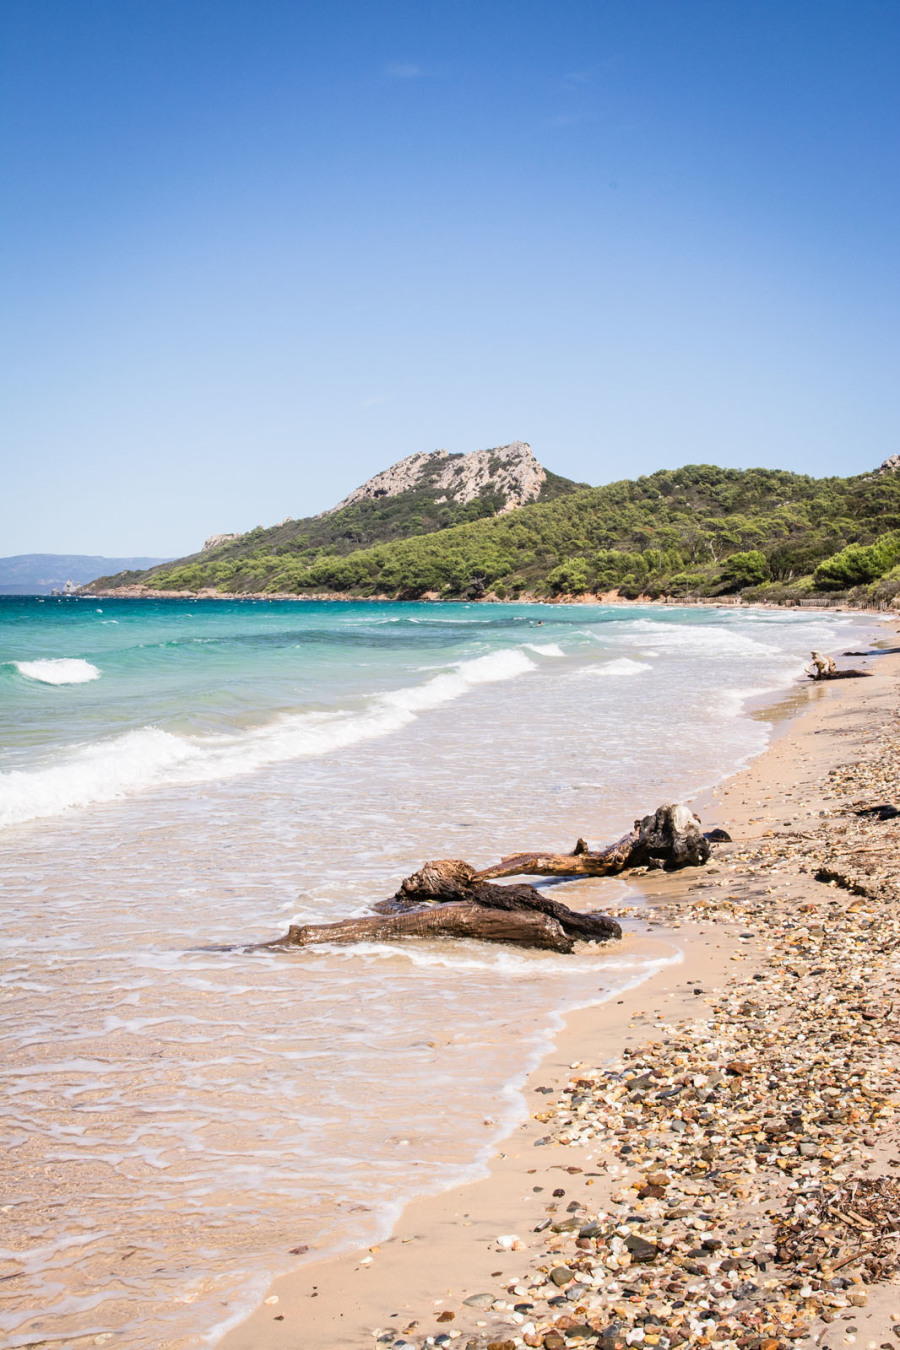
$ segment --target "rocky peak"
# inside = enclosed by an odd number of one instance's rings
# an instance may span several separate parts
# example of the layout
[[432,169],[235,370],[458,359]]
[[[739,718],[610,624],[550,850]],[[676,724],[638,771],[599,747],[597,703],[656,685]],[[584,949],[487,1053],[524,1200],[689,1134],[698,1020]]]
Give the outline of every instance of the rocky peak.
[[529,445],[517,441],[505,446],[462,454],[451,454],[443,449],[411,455],[371,478],[335,506],[321,515],[326,516],[361,501],[396,496],[413,490],[426,488],[433,492],[436,502],[451,501],[462,504],[486,495],[500,496],[504,499],[501,513],[537,499],[546,478],[546,472],[536,459]]
[[900,468],[900,454],[893,454],[884,460],[876,472],[876,476],[888,472],[897,472]]
[[218,547],[224,544],[240,538],[240,535],[235,533],[218,533],[210,536],[204,542],[202,551],[207,551]]

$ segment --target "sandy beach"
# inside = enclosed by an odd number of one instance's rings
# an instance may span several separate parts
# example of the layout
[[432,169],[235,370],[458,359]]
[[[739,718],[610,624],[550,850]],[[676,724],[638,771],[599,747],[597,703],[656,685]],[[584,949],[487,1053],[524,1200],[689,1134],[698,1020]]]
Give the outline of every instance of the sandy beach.
[[[897,846],[900,821],[857,816],[855,811],[894,800],[900,755],[895,712],[900,656],[842,660],[870,670],[873,678],[800,688],[776,709],[777,730],[769,751],[695,807],[705,823],[732,834],[703,869],[635,877],[635,904],[612,912],[631,921],[624,945],[680,949],[684,959],[620,998],[576,1013],[524,1090],[530,1115],[504,1142],[484,1180],[406,1206],[388,1242],[330,1260],[310,1262],[274,1283],[258,1311],[219,1341],[224,1350],[338,1350],[343,1347],[451,1344],[480,1348],[706,1344],[771,1349],[793,1345],[887,1345],[900,1321],[900,1288],[891,1282],[900,1209],[891,1138],[898,1056],[893,1006],[900,935]],[[565,887],[566,903],[595,908],[602,881]]]

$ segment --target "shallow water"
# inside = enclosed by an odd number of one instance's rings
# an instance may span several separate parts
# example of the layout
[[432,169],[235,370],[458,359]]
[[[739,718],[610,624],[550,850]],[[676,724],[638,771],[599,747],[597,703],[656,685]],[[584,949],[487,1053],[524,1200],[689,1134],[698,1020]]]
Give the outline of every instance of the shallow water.
[[[517,1089],[569,1008],[598,1000],[647,975],[651,963],[620,949],[583,947],[573,958],[448,942],[272,954],[199,950],[206,944],[266,940],[297,921],[361,914],[430,856],[458,856],[483,864],[519,847],[610,840],[661,801],[698,792],[765,747],[768,726],[743,712],[747,697],[790,685],[811,648],[847,645],[860,621],[842,616],[505,606],[352,605],[0,601],[0,838],[5,940],[0,1011],[3,1204],[3,1344],[88,1345],[104,1334],[133,1349],[210,1344],[307,1245],[312,1253],[376,1239],[408,1196],[452,1185],[473,1174],[524,1108]],[[623,883],[596,881],[553,891],[597,908],[621,898]]]

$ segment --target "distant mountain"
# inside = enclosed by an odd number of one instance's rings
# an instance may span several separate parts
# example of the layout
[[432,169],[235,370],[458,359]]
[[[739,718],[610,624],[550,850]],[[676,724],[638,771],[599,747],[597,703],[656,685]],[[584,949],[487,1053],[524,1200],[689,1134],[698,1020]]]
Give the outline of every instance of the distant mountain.
[[133,570],[144,570],[165,561],[164,559],[143,557],[121,558],[87,555],[47,554],[25,554],[0,558],[0,594],[13,595],[48,594],[54,589],[62,590],[68,581],[78,587],[100,576],[114,571]]
[[241,535],[213,534],[197,553],[141,574],[133,571],[101,577],[94,590],[145,585],[159,589],[192,590],[207,588],[250,592],[263,589],[286,563],[307,565],[322,554],[342,556],[370,546],[431,534],[482,519],[504,515],[527,503],[548,502],[586,487],[551,472],[540,464],[528,445],[519,441],[500,447],[456,455],[443,450],[411,455],[366,481],[334,507],[316,516],[297,520],[289,518],[269,528],[258,528]]

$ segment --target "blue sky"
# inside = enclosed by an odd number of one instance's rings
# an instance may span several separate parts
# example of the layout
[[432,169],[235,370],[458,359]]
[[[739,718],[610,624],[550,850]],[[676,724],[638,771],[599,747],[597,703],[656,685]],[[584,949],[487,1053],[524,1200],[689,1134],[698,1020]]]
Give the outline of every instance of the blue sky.
[[466,451],[524,438],[553,470],[594,484],[686,462],[779,466],[817,474],[859,472],[899,449],[900,292],[900,4],[895,0],[441,0],[292,3],[282,0],[7,0],[0,9],[0,173],[7,190],[0,225],[3,446],[0,552],[185,553],[214,531],[243,529],[321,510],[390,462],[418,450]]

